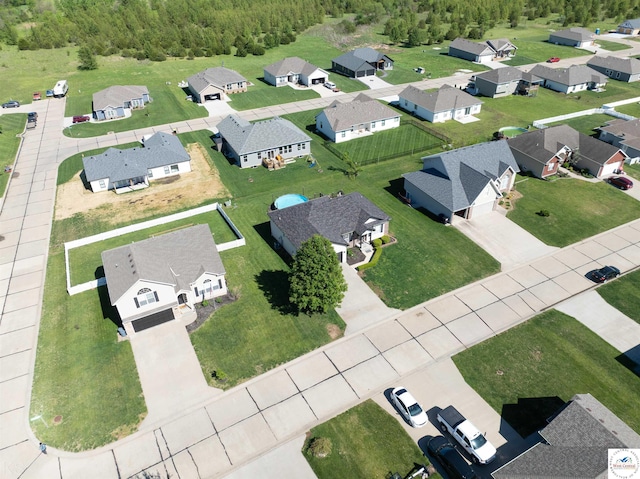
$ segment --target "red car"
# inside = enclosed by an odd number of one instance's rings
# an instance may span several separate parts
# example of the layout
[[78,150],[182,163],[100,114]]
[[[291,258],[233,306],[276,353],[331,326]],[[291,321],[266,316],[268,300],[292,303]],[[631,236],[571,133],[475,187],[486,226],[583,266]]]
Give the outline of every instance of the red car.
[[36,101],[41,100],[41,93],[39,92],[34,92],[33,95],[33,101]]
[[547,60],[548,63],[555,63],[560,61],[560,58],[556,57],[552,57]]
[[615,176],[610,178],[609,177],[608,182],[612,185],[618,187],[619,189],[626,190],[631,189],[633,186],[633,182],[629,179],[625,177]]
[[90,120],[90,118],[89,116],[85,116],[82,115],[78,116],[74,116],[72,120],[72,123],[81,123],[86,122]]

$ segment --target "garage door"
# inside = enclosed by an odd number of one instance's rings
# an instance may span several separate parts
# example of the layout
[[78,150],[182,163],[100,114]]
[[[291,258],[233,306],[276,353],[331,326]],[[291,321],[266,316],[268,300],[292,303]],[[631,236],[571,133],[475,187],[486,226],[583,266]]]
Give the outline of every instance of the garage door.
[[134,331],[138,332],[166,322],[170,321],[174,319],[173,310],[171,309],[158,312],[137,320],[132,321],[132,325],[134,329]]
[[221,93],[216,93],[214,94],[205,95],[203,100],[207,101],[220,100],[221,95],[219,94]]
[[622,162],[614,162],[616,163],[609,164],[605,164],[602,169],[601,176],[605,176],[607,175],[614,174],[617,170],[621,168],[622,164]]
[[480,204],[473,207],[471,212],[469,216],[468,217],[469,219],[478,217],[484,214],[487,214],[493,211],[494,206],[494,202],[487,202],[489,203]]

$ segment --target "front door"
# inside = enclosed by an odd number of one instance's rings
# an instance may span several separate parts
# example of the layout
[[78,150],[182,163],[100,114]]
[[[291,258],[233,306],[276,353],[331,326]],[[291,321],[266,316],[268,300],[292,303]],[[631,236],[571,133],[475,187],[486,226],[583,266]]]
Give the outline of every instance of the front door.
[[178,297],[178,304],[183,304],[187,303],[187,297],[186,293],[181,293]]

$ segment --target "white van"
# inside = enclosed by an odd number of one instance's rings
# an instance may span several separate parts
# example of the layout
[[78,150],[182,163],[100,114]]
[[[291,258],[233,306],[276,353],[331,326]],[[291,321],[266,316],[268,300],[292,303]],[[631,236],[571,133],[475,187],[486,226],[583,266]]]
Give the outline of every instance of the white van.
[[68,89],[68,85],[66,80],[61,80],[56,83],[56,84],[53,90],[53,96],[56,97],[64,97],[67,93]]
[[331,90],[334,90],[336,88],[336,84],[332,82],[328,81],[327,80],[324,84],[325,87]]

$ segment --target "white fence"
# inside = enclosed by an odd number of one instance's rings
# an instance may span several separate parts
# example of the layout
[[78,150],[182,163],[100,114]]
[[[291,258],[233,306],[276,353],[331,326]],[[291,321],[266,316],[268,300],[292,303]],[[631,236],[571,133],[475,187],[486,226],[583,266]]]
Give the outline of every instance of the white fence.
[[216,245],[218,251],[222,251],[246,245],[245,238],[224,211],[218,203],[208,205],[183,212],[148,221],[98,234],[65,243],[65,262],[67,290],[70,296],[106,285],[106,278],[102,277],[79,285],[72,286],[70,276],[69,251],[72,249],[137,231],[168,223],[217,210],[236,236],[236,240]]
[[601,108],[596,108],[548,118],[537,120],[532,123],[535,128],[542,129],[547,128],[547,124],[554,123],[564,120],[584,116],[595,114],[605,114],[626,120],[633,120],[635,117],[621,113],[615,110],[616,106],[633,103],[640,102],[640,97],[637,97],[603,105]]

